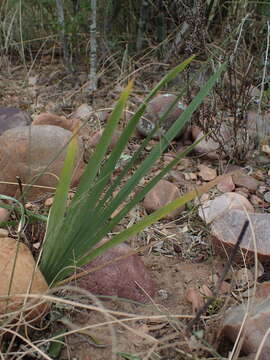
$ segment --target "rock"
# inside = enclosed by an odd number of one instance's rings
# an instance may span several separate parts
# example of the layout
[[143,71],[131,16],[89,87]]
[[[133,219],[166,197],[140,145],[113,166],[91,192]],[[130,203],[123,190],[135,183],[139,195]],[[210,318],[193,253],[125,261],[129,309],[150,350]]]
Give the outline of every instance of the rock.
[[264,195],[264,200],[268,203],[270,203],[270,191],[267,191]]
[[217,189],[222,192],[226,193],[227,192],[232,192],[235,188],[235,184],[233,183],[232,176],[230,175],[223,175],[220,182],[217,185]]
[[51,207],[53,205],[54,197],[49,197],[51,198],[46,199],[44,203],[44,206],[47,207]]
[[[0,297],[8,296],[8,292],[11,296],[10,301],[6,302],[2,297],[0,304],[0,314],[4,315],[12,311],[20,310],[25,299],[22,297],[15,296],[15,294],[39,294],[43,295],[48,289],[47,283],[40,271],[36,268],[36,264],[30,251],[23,243],[19,244],[17,256],[16,253],[18,244],[15,239],[9,238],[0,238]],[[48,304],[42,303],[26,313],[27,320],[35,320],[41,316],[44,316],[48,309]],[[14,263],[14,259],[16,259],[15,267],[13,272]],[[29,299],[28,303],[34,300]],[[13,277],[11,279],[12,273],[13,273]],[[37,302],[38,300],[33,301]]]
[[85,121],[89,120],[93,112],[93,108],[89,105],[87,103],[83,103],[73,112],[72,117],[79,119],[83,121]]
[[[177,186],[165,180],[160,180],[148,193],[145,197],[143,204],[144,208],[150,213],[155,211],[169,203],[182,195],[177,187]],[[180,207],[182,208],[177,209],[171,213],[166,216],[166,219],[174,219],[183,211],[185,207]]]
[[[210,159],[224,159],[225,155],[223,151],[218,151],[220,147],[220,144],[209,136],[200,141],[195,147],[195,151],[200,155],[204,155],[208,157]],[[229,146],[230,142],[229,140],[230,136],[230,129],[224,125],[220,127],[219,134],[220,132],[219,138],[220,136],[221,141],[224,145],[226,151],[226,146],[230,147]],[[201,131],[195,140],[199,140],[204,135],[203,131]]]
[[[254,302],[251,301],[246,304],[237,305],[232,307],[226,311],[221,332],[221,337],[226,337],[234,344],[241,329],[241,339],[243,336],[242,351],[247,355],[254,355],[249,359],[255,359],[258,350],[266,333],[270,327],[270,297],[263,299],[256,298]],[[270,344],[270,338],[269,334],[266,338],[261,350],[258,360],[269,360]],[[246,317],[247,312],[248,316]]]
[[[269,163],[270,151],[270,145],[266,144],[263,144],[261,147],[261,151],[266,154],[267,154],[267,159]],[[268,141],[269,143],[269,140]]]
[[62,127],[64,129],[68,130],[72,132],[78,128],[82,125],[81,121],[77,119],[67,119],[63,116],[59,116],[55,114],[49,113],[41,113],[34,118],[32,125],[50,125]]
[[9,233],[8,230],[0,228],[0,238],[7,238]]
[[[142,118],[139,121],[137,125],[137,129],[141,135],[146,136],[152,131],[156,124],[158,124],[163,114],[168,110],[172,103],[176,100],[176,96],[172,94],[165,94],[157,96],[152,100],[148,104]],[[165,133],[173,124],[181,114],[186,108],[186,105],[178,101],[168,115],[160,124],[160,128],[153,137],[157,138]],[[184,126],[177,136],[182,135],[185,131],[186,127]]]
[[199,174],[200,177],[205,181],[209,181],[213,180],[217,177],[217,173],[216,169],[209,168],[209,167],[202,164],[201,163],[198,167],[200,171]]
[[233,174],[232,176],[234,184],[239,187],[244,187],[248,189],[250,191],[255,192],[257,189],[260,183],[259,181],[248,175],[240,173],[236,172],[238,173]]
[[270,281],[268,281],[261,283],[257,284],[256,293],[256,298],[270,298]]
[[169,181],[176,184],[177,185],[183,186],[185,185],[187,181],[186,181],[183,173],[179,171],[175,170],[171,170],[168,174],[167,176]]
[[254,275],[251,270],[245,267],[236,271],[236,272],[234,275],[234,280],[238,289],[249,288],[254,285]]
[[[108,250],[103,254],[96,258],[83,268],[85,270],[93,269],[115,259],[112,263],[104,267],[81,278],[76,280],[76,285],[87,290],[96,295],[100,295],[115,296],[132,300],[144,303],[150,302],[150,297],[153,297],[155,292],[155,286],[145,266],[139,256],[133,252],[131,248],[127,245],[122,243]],[[116,260],[118,257],[123,257],[122,259]]]
[[[210,159],[221,159],[225,157],[222,153],[220,154],[216,151],[219,149],[220,145],[211,138],[209,136],[207,139],[205,138],[200,141],[195,147],[194,150],[200,155],[204,155],[208,157]],[[199,140],[204,134],[202,131],[195,140]]]
[[1,208],[1,201],[0,204],[0,226],[2,222],[6,222],[8,220],[9,216],[9,211],[7,209],[3,208]]
[[19,109],[12,107],[0,107],[0,135],[5,131],[9,129],[24,126],[30,125],[31,121],[31,117],[25,112]]
[[238,195],[244,196],[247,200],[248,198],[250,194],[249,195],[249,190],[247,188],[243,187],[237,187],[235,193],[240,194]]
[[199,139],[198,138],[202,131],[200,127],[196,125],[192,125],[191,128],[191,132],[193,140]]
[[[88,140],[87,141],[87,148],[92,149],[94,149],[97,145],[102,135],[103,131],[101,130],[99,131],[97,131],[90,135]],[[116,130],[112,136],[109,148],[111,150],[115,147],[121,135],[122,134],[120,130]]]
[[249,111],[247,115],[247,119],[248,127],[249,131],[254,134],[254,136],[262,138],[266,137],[270,135],[270,113],[259,114],[258,112],[253,111]]
[[[47,125],[37,125],[32,127],[24,127],[7,130],[0,138],[0,166],[1,170],[0,177],[0,181],[11,182],[17,183],[16,176],[20,177],[23,183],[31,183],[35,177],[35,185],[39,185],[49,187],[56,187],[57,183],[57,178],[60,174],[63,164],[66,152],[63,148],[67,143],[73,133],[59,127]],[[73,186],[77,184],[80,176],[83,170],[83,162],[81,158],[83,151],[83,146],[79,138],[75,170],[72,182]],[[24,188],[27,192],[26,197],[30,200],[51,189],[31,188],[25,186]],[[0,183],[0,193],[10,196],[16,195],[17,186]],[[38,178],[36,177],[45,171],[47,173]],[[59,157],[55,158],[59,153]]]
[[254,207],[266,207],[267,204],[259,197],[257,195],[251,194],[250,199],[251,202]]
[[103,123],[102,124],[106,122],[108,120],[110,113],[108,111],[104,110],[99,110],[101,111],[98,111],[94,114],[97,116],[99,123]]
[[183,174],[186,181],[190,181],[197,180],[197,174],[192,172],[184,172]]
[[[249,218],[251,222],[240,245],[242,251],[244,256],[249,255],[250,260],[254,259],[254,252],[256,251],[259,259],[263,264],[264,260],[269,262],[270,256],[270,245],[269,241],[270,227],[270,213],[249,213],[248,217],[244,210],[233,209],[223,214],[223,216],[215,219],[211,225],[211,232],[213,236],[213,242],[217,252],[222,252],[224,255],[224,249],[229,255],[236,242],[245,221]],[[242,257],[239,253],[239,257],[235,260],[241,262]],[[254,248],[254,241],[256,240],[256,250]],[[252,234],[254,232],[256,239],[254,239]]]
[[231,192],[229,192],[215,198],[215,199],[204,202],[200,208],[198,213],[201,218],[208,224],[217,218],[218,218],[226,212],[230,211],[233,209],[238,209],[242,210],[244,209],[252,214],[254,211],[254,209],[250,202],[243,196],[239,194]]

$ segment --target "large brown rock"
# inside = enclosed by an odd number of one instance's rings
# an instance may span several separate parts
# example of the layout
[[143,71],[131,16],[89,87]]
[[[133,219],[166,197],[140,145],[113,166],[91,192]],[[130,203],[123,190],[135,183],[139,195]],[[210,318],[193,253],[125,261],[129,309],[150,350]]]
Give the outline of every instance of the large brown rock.
[[[152,131],[156,124],[160,122],[161,118],[164,114],[170,107],[172,103],[176,100],[176,96],[172,94],[165,94],[161,95],[157,95],[154,99],[150,101],[146,108],[145,112],[143,116],[139,121],[137,125],[137,129],[141,135],[146,136]],[[157,137],[165,133],[174,123],[177,119],[183,112],[186,108],[186,105],[179,101],[178,101],[172,109],[168,115],[160,124],[160,130],[154,135]],[[186,128],[187,127],[183,127],[181,131],[178,133],[178,137],[185,132]]]
[[[160,180],[148,193],[145,197],[143,204],[144,208],[149,212],[153,212],[166,205],[177,198],[181,196],[181,193],[176,185],[166,180]],[[166,216],[165,218],[169,219],[175,219],[185,208],[184,206],[175,210]]]
[[[112,263],[77,280],[76,281],[76,285],[87,290],[96,295],[118,296],[117,297],[129,299],[143,303],[150,302],[150,297],[153,297],[155,292],[155,287],[148,271],[139,256],[133,253],[132,249],[127,244],[120,244],[110,249],[103,254],[99,256],[84,267],[84,270],[90,270],[112,261]],[[122,259],[118,260],[116,259],[122,256]]]
[[[62,168],[66,152],[65,146],[71,138],[72,133],[57,126],[41,125],[36,126],[16,128],[6,131],[0,138],[0,181],[17,183],[16,176],[20,177],[23,183],[30,183],[35,180],[35,185],[39,185],[47,187],[56,187],[59,175]],[[81,158],[83,151],[83,145],[79,138],[75,171],[72,181],[72,185],[77,184],[83,168],[83,162]],[[47,188],[44,189],[31,187],[31,189],[25,187],[26,197],[31,200],[45,191],[53,191]],[[0,183],[0,193],[5,195],[14,196],[17,190],[17,186]],[[46,174],[42,175],[43,171]]]
[[[36,264],[30,251],[22,242],[18,244],[16,240],[11,238],[0,238],[0,307],[0,314],[3,315],[13,311],[17,311],[21,309],[24,303],[25,298],[16,296],[16,294],[25,294],[26,298],[28,294],[38,294],[43,295],[48,290],[48,286],[43,276],[36,266]],[[27,320],[33,320],[45,314],[48,308],[47,303],[42,303],[26,313]],[[28,303],[34,300],[29,298]],[[9,300],[7,301],[9,294],[10,296]],[[34,303],[38,301],[37,298]]]
[[[241,339],[243,336],[242,351],[247,355],[254,355],[250,359],[255,359],[257,352],[264,337],[270,326],[270,297],[260,299],[255,298],[253,303],[251,298],[249,304],[242,304],[231,308],[226,312],[221,333],[223,337],[229,338],[231,342],[235,343],[241,328]],[[268,335],[261,350],[258,360],[268,360],[270,351],[270,335]],[[246,313],[248,313],[248,315],[245,320]]]
[[0,107],[0,135],[5,131],[9,129],[24,126],[30,125],[31,121],[31,117],[25,112],[19,109],[12,107]]

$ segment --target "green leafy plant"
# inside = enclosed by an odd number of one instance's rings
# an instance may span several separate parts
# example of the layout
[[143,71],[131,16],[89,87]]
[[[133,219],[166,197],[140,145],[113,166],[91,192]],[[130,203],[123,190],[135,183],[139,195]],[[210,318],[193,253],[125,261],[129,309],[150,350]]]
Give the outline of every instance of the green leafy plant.
[[[122,93],[119,100],[110,117],[95,151],[86,167],[70,205],[67,208],[67,199],[76,150],[76,138],[75,134],[69,145],[65,161],[57,188],[54,202],[49,215],[40,264],[40,268],[50,285],[56,284],[74,272],[75,268],[83,266],[95,257],[154,223],[164,216],[212,187],[217,182],[212,182],[188,193],[162,208],[144,218],[134,225],[126,229],[101,246],[95,247],[125,216],[134,206],[140,202],[149,190],[189,152],[196,144],[191,145],[186,151],[178,155],[138,192],[130,198],[142,178],[149,173],[150,169],[180,130],[187,122],[209,92],[224,69],[225,64],[221,65],[204,86],[186,109],[136,169],[136,165],[144,148],[157,128],[144,140],[139,148],[117,176],[113,174],[120,157],[148,103],[162,87],[176,76],[192,61],[193,56],[173,69],[158,83],[135,113],[123,131],[117,144],[106,159],[106,155],[113,133],[116,128],[132,88],[132,82],[129,83]],[[117,214],[113,215],[116,209],[125,204]],[[163,116],[161,122],[165,118],[174,104],[170,108]],[[116,195],[115,190],[119,190]]]

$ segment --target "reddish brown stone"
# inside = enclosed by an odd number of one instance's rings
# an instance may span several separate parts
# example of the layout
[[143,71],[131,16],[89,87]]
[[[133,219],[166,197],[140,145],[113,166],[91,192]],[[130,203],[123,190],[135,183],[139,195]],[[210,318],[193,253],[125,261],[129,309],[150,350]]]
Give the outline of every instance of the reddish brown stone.
[[222,192],[226,193],[227,192],[232,192],[235,188],[235,186],[233,182],[232,177],[231,175],[224,175],[221,179],[221,180],[217,185],[217,189]]
[[[155,290],[154,283],[148,271],[139,256],[133,252],[129,246],[125,244],[120,244],[110,249],[103,254],[99,256],[84,267],[84,270],[94,269],[103,265],[110,261],[115,260],[110,264],[81,278],[81,279],[76,280],[76,285],[85,289],[96,295],[118,296],[117,297],[129,299],[143,303],[150,302],[150,298],[154,296]],[[118,260],[116,259],[122,256],[122,259]]]
[[[166,205],[180,196],[181,194],[177,186],[165,180],[160,180],[155,186],[145,197],[143,205],[147,211],[151,213],[160,208]],[[183,211],[185,207],[181,207],[166,216],[167,219],[174,219]]]

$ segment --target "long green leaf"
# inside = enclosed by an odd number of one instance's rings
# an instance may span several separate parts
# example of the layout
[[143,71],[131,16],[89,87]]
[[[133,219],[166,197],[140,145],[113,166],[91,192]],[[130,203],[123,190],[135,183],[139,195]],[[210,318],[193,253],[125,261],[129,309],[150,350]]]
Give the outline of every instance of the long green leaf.
[[[134,130],[148,103],[163,86],[174,78],[180,72],[192,61],[194,57],[192,56],[170,71],[154,88],[147,97],[144,102],[139,108],[136,113],[132,117],[123,131],[115,147],[112,151],[110,156],[101,170],[97,186],[93,187],[92,197],[88,199],[84,209],[82,208],[82,204],[80,204],[81,208],[81,213],[87,212],[89,216],[94,215],[96,206],[99,199],[100,195],[104,190],[106,184],[110,176],[114,170],[116,165]],[[89,188],[89,179],[87,176],[87,183],[86,188]],[[77,196],[73,201],[78,206]],[[102,148],[104,147],[102,144]]]
[[[131,193],[143,176],[147,174],[160,155],[186,122],[187,122],[209,92],[224,69],[225,63],[208,81],[188,107],[167,132],[160,142],[151,152],[115,197],[108,202],[105,196],[100,202],[100,197],[104,190],[119,158],[147,103],[153,94],[153,90],[131,120],[131,125],[128,124],[121,137],[118,144],[111,154],[108,160],[102,165],[103,160],[110,142],[112,133],[118,122],[128,96],[130,89],[125,89],[125,93],[121,97],[104,131],[95,153],[87,167],[84,173],[71,206],[67,211],[67,215],[61,223],[58,239],[57,249],[61,249],[57,256],[49,249],[46,256],[46,268],[44,272],[46,279],[50,282],[54,280],[57,274],[62,273],[57,277],[59,281],[72,271],[72,266],[82,265],[106,248],[102,246],[92,253],[91,248],[107,233],[112,230],[114,225],[123,218],[128,211],[143,197],[170,168],[173,164],[167,166],[141,191],[128,203],[122,211],[111,220],[109,220],[113,212]],[[132,230],[128,229],[114,239],[107,246],[112,246],[116,243],[121,242],[130,233],[136,232],[151,223],[156,221],[167,212],[174,210],[173,206],[180,206],[191,198],[195,194],[187,194],[176,203],[166,207],[153,214],[144,221],[140,221]],[[171,71],[165,80],[161,81],[154,90],[159,89],[159,85],[171,80],[183,67],[182,63],[178,68]],[[111,194],[114,185],[110,187],[107,194]],[[175,159],[175,163],[179,160],[180,156]]]
[[45,273],[47,272],[47,266],[49,265],[49,261],[55,260],[60,255],[56,252],[61,246],[59,239],[59,233],[61,229],[65,214],[68,195],[72,178],[72,173],[73,171],[77,148],[77,136],[73,136],[73,137],[68,146],[66,155],[63,167],[61,171],[59,181],[56,189],[56,193],[54,199],[52,207],[51,207],[47,223],[46,233],[44,239],[43,252],[41,264],[42,271]]
[[[141,105],[124,130],[116,146],[113,150],[108,160],[102,169],[98,182],[89,191],[87,197],[84,195],[74,197],[70,209],[65,229],[63,232],[69,238],[77,237],[78,241],[77,245],[77,249],[81,248],[81,242],[85,242],[83,234],[85,227],[88,234],[90,231],[93,235],[94,228],[97,221],[96,215],[97,215],[96,207],[101,193],[104,189],[109,177],[115,169],[115,166],[133,131],[140,117],[145,109],[146,105],[151,99],[160,89],[163,86],[173,78],[181,71],[192,61],[193,57],[190,57],[182,63],[169,72],[150,93],[143,104]],[[71,242],[69,248],[66,241],[66,249],[67,253],[72,251],[73,244]],[[86,176],[87,184],[84,189],[89,189],[89,178]],[[89,219],[93,220],[89,229]],[[87,246],[89,246],[89,241],[87,241]],[[84,216],[84,222],[82,219]],[[103,222],[105,219],[103,216]]]
[[[204,87],[200,91],[188,107],[184,112],[175,122],[165,135],[165,139],[162,139],[159,144],[156,145],[149,155],[137,170],[131,178],[123,187],[119,192],[115,198],[111,201],[107,209],[103,212],[103,216],[107,218],[112,214],[119,205],[121,203],[126,199],[133,190],[136,184],[138,184],[142,177],[146,175],[150,170],[153,165],[167,146],[167,141],[171,141],[179,130],[191,117],[193,113],[198,107],[214,85],[216,81],[219,77],[221,73],[227,64],[223,64],[217,72],[213,75],[210,78]],[[123,217],[127,214],[123,213]],[[118,218],[118,222],[122,219]],[[129,208],[127,211],[131,210]]]

